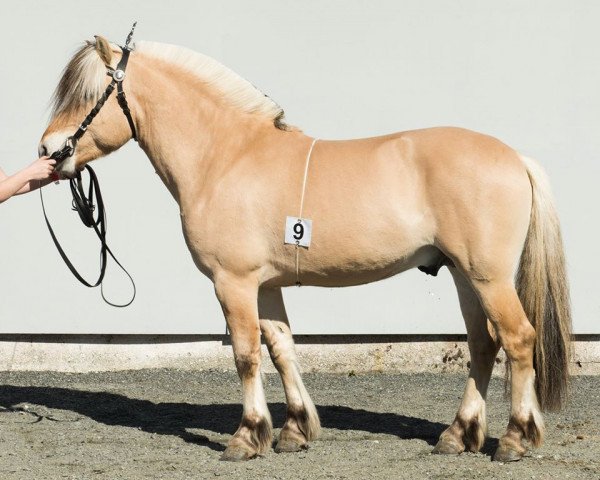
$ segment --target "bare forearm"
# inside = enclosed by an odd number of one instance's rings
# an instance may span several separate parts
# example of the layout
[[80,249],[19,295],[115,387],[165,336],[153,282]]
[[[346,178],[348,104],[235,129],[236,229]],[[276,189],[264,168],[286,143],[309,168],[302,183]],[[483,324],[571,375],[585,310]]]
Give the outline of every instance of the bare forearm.
[[30,192],[37,189],[49,184],[55,180],[52,178],[41,180],[31,180],[27,183],[14,194],[18,195]]
[[52,181],[52,175],[56,161],[44,155],[32,163],[32,164],[11,176],[7,176],[0,168],[0,204],[15,194],[21,194],[29,192],[47,184]]
[[23,188],[27,187],[32,180],[29,174],[26,170],[22,170],[14,175],[7,177],[0,181],[0,204],[15,194],[20,193]]

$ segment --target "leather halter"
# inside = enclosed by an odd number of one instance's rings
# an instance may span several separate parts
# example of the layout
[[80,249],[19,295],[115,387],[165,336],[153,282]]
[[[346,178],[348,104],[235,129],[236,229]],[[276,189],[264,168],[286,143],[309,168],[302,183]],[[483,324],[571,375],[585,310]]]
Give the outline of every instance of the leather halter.
[[82,122],[74,134],[67,138],[63,147],[51,154],[50,158],[57,161],[57,166],[65,160],[73,155],[78,142],[87,131],[87,129],[106,102],[116,87],[117,89],[117,100],[127,120],[132,133],[132,137],[137,143],[137,133],[133,119],[127,101],[123,87],[123,81],[126,75],[125,73],[130,54],[132,49],[129,45],[136,24],[134,24],[124,47],[120,47],[122,51],[122,56],[115,70],[107,66],[107,75],[113,78],[105,90],[96,104]]

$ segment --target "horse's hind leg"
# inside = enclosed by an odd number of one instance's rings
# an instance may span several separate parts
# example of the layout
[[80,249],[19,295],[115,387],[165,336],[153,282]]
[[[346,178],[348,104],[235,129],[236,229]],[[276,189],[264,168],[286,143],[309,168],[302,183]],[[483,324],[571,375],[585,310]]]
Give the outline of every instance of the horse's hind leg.
[[258,304],[261,329],[272,360],[281,377],[285,392],[287,404],[287,417],[276,447],[277,452],[293,452],[307,447],[308,442],[318,436],[320,429],[319,417],[312,401],[302,382],[293,340],[280,288],[274,289],[261,289],[259,293],[259,300]]
[[487,390],[493,366],[499,347],[494,337],[490,334],[486,315],[472,287],[463,275],[454,268],[450,268],[457,288],[461,310],[464,318],[467,330],[467,337],[471,360],[470,370],[463,398],[453,423],[442,433],[432,453],[449,454],[458,454],[466,450],[476,452],[483,446],[486,433],[486,414],[485,403]]
[[261,354],[260,333],[257,305],[258,284],[255,278],[243,278],[221,273],[215,280],[215,290],[222,307],[230,333],[236,367],[242,383],[243,397],[243,415],[239,428],[229,442],[227,448],[221,458],[232,461],[245,460],[263,454],[270,448],[272,439],[272,425],[264,394],[260,373]]
[[503,281],[499,280],[486,282],[478,281],[474,282],[474,286],[477,291],[488,317],[493,324],[510,363],[511,373],[511,414],[506,432],[500,440],[494,459],[500,461],[510,461],[519,460],[526,451],[522,441],[528,441],[537,447],[542,441],[544,426],[538,403],[534,385],[535,379],[533,364],[534,347],[536,337],[535,330],[527,318],[511,278]]

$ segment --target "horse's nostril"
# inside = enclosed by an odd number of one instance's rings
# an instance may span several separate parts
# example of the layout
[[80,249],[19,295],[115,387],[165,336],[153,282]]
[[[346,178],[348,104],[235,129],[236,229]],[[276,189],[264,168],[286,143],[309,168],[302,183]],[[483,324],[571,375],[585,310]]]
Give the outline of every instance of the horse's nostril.
[[48,154],[48,152],[46,147],[44,144],[40,144],[39,148],[38,149],[38,154],[40,157],[43,156],[47,156]]

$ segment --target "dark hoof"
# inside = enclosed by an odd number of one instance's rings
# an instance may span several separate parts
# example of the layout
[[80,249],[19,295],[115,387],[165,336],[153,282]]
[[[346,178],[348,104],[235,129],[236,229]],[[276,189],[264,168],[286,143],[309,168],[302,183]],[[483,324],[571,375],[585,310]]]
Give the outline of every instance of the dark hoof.
[[453,454],[456,455],[462,453],[464,450],[464,446],[458,444],[454,442],[449,441],[446,439],[440,439],[432,451],[432,454],[444,454],[449,455]]
[[521,453],[513,449],[502,447],[498,447],[493,457],[493,461],[504,462],[512,462],[519,461],[523,457],[523,453]]
[[277,444],[275,448],[275,453],[286,453],[297,452],[303,450],[308,450],[308,443],[300,443],[292,440],[286,439],[280,439]]
[[257,457],[257,453],[249,451],[241,447],[237,446],[228,446],[220,458],[221,461],[227,461],[236,462],[249,460]]

